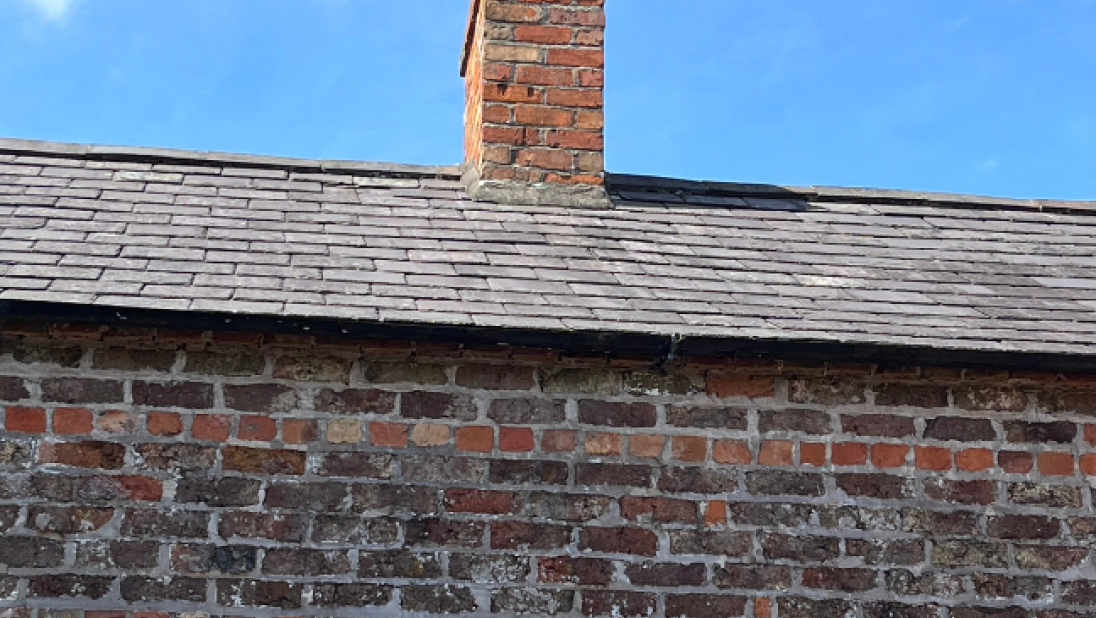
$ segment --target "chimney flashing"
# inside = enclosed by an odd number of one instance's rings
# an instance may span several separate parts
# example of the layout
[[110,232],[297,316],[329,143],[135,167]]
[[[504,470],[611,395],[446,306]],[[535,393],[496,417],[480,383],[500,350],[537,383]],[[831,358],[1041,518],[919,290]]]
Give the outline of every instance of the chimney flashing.
[[467,163],[461,166],[461,179],[466,188],[467,196],[475,201],[505,204],[545,205],[581,208],[611,208],[612,204],[603,185],[558,184],[544,183],[528,183],[500,180],[483,180],[475,166]]

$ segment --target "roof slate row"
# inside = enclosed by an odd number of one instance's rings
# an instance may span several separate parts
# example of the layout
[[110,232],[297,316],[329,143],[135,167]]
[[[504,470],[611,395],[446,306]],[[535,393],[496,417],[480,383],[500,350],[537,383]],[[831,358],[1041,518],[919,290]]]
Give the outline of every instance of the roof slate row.
[[472,202],[465,196],[455,168],[327,162],[145,149],[108,148],[0,140],[0,300],[41,301],[103,306],[388,322],[788,341],[855,343],[978,351],[1096,354],[1096,222],[1088,203],[994,200],[865,190],[797,189],[612,176],[612,209],[576,209]]

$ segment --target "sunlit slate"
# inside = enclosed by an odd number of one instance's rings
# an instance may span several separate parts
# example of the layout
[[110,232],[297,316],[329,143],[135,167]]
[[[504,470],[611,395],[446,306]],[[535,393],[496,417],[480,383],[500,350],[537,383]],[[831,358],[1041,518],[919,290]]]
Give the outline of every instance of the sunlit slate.
[[425,167],[0,140],[0,300],[40,301],[168,310],[574,331],[919,346],[956,350],[1096,354],[1096,206],[1090,203],[1013,200],[855,189],[774,187],[681,181],[610,175],[611,209],[508,205],[471,201],[465,196],[456,167]]

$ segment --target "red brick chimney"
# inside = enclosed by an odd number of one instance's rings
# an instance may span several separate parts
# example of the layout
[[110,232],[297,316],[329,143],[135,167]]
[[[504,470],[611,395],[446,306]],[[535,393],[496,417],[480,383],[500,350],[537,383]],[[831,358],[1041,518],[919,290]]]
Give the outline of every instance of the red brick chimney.
[[465,132],[465,179],[473,199],[501,202],[593,206],[608,204],[604,189],[603,132],[604,0],[473,0],[460,71],[466,83]]

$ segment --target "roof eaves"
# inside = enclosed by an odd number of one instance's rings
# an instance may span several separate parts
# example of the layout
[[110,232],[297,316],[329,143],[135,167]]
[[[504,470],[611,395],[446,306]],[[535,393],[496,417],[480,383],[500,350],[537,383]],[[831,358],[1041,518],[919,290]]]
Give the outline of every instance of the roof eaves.
[[5,322],[43,322],[88,323],[118,326],[241,331],[286,334],[423,341],[447,341],[469,345],[484,344],[553,349],[579,353],[627,354],[640,353],[669,359],[679,357],[765,358],[769,359],[824,361],[839,358],[851,362],[912,366],[944,366],[1028,370],[1071,373],[1096,371],[1096,355],[1067,350],[1059,352],[997,348],[967,349],[927,344],[899,345],[882,341],[834,341],[809,338],[753,336],[767,333],[737,332],[734,336],[722,331],[685,336],[669,331],[556,330],[515,326],[495,326],[417,321],[381,321],[340,316],[299,317],[202,311],[96,306],[66,302],[8,301],[0,299],[0,329]]

